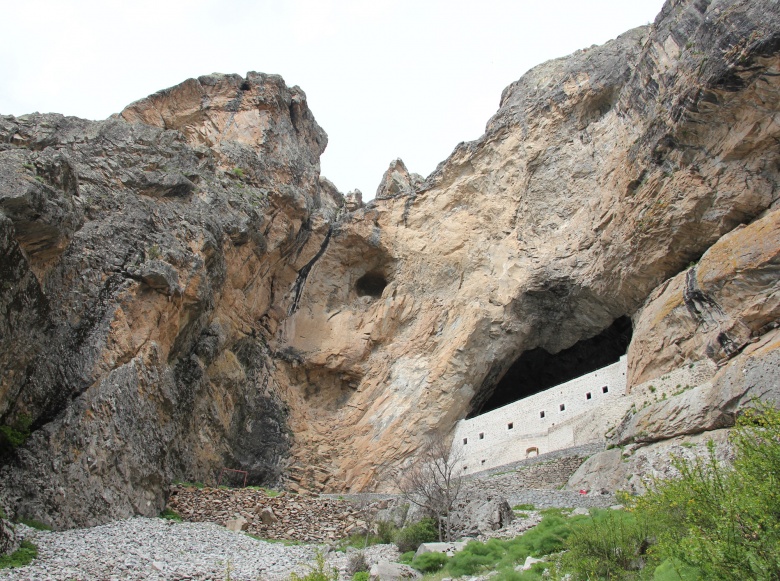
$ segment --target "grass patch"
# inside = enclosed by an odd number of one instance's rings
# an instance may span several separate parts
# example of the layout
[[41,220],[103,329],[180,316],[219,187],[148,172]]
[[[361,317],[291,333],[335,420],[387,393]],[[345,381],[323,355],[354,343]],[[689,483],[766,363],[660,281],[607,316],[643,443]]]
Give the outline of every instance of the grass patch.
[[180,486],[190,488],[204,489],[207,486],[202,482],[195,482],[179,481],[175,481],[174,484]]
[[182,522],[182,519],[180,515],[174,511],[168,508],[166,508],[160,513],[159,517],[163,519],[178,522]]
[[36,530],[51,531],[52,527],[46,524],[41,522],[34,519],[24,518],[19,518],[18,522]]
[[37,547],[29,541],[23,540],[19,549],[8,555],[0,556],[0,569],[22,567],[28,565],[31,561],[37,557],[38,553]]
[[525,504],[519,504],[513,507],[513,510],[518,511],[531,511],[535,510],[535,506],[533,504],[527,503],[523,503]]
[[[542,520],[538,526],[511,540],[491,539],[484,543],[475,541],[468,543],[464,549],[448,559],[443,555],[446,560],[438,570],[450,577],[474,576],[486,571],[498,571],[497,576],[490,579],[502,579],[509,581],[540,578],[543,568],[537,567],[537,573],[532,571],[521,573],[514,571],[514,567],[523,563],[528,556],[537,558],[562,551],[565,547],[566,541],[575,529],[591,518],[586,516],[566,517],[560,509],[551,509],[544,511]],[[432,569],[436,565],[435,560],[441,557],[430,559],[431,563],[419,561],[424,555],[412,561],[412,566],[423,565]]]
[[269,498],[273,498],[279,496],[282,492],[261,486],[247,486],[246,489],[256,490],[263,491]]

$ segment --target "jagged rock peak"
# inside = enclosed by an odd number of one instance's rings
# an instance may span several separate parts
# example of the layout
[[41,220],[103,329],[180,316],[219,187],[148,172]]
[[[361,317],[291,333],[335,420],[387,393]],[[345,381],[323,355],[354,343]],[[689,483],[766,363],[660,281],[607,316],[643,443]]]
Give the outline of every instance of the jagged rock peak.
[[402,160],[399,158],[391,162],[382,179],[377,189],[375,198],[379,200],[412,195],[417,191],[424,181],[422,177],[418,174],[409,172]]
[[306,162],[319,167],[319,157],[327,146],[327,134],[317,123],[308,106],[305,93],[298,86],[288,87],[281,76],[249,71],[245,78],[235,74],[212,74],[190,79],[130,104],[119,115],[123,120],[182,131],[190,145],[204,145],[222,152],[228,164],[240,162],[236,157],[242,146],[250,148],[258,154],[291,157],[290,150],[296,153],[305,152]]

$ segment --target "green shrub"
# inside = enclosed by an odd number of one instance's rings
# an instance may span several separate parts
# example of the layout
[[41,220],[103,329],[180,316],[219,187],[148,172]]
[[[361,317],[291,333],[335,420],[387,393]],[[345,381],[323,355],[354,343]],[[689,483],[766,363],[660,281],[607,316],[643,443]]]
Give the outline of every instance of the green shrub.
[[32,422],[32,417],[26,414],[20,414],[12,424],[0,426],[0,449],[5,448],[15,449],[24,444],[31,434],[30,429]]
[[762,404],[758,410],[749,410],[740,417],[730,439],[734,450],[735,458],[731,469],[717,463],[713,442],[708,442],[708,457],[691,462],[675,457],[672,462],[680,473],[680,478],[657,482],[652,490],[635,502],[634,509],[657,522],[659,531],[655,552],[662,558],[671,558],[680,563],[700,570],[706,579],[780,579],[780,450],[780,411]]
[[448,557],[442,553],[425,553],[415,558],[412,562],[412,567],[424,573],[430,573],[438,571],[444,567],[448,560]]
[[398,529],[395,524],[391,521],[377,521],[377,534],[382,544],[388,544],[392,543],[397,533]]
[[241,178],[245,177],[245,173],[242,168],[238,167],[233,168],[233,173],[236,177]]
[[411,550],[413,551],[408,551],[401,554],[399,558],[398,562],[409,565],[411,565],[412,562],[415,556],[415,551]]
[[38,555],[37,547],[29,541],[23,540],[20,547],[12,554],[0,556],[0,569],[22,567],[27,565]]
[[367,571],[360,571],[355,573],[352,577],[352,581],[368,581],[369,579],[369,572]]
[[402,554],[408,551],[416,551],[420,544],[428,542],[434,542],[438,540],[438,533],[436,529],[436,525],[433,519],[427,518],[403,528],[396,533],[395,538],[395,543]]
[[566,543],[569,551],[560,559],[564,569],[572,574],[572,579],[653,579],[657,581],[712,579],[734,580],[751,579],[780,579],[780,426],[780,411],[762,404],[758,409],[743,413],[730,437],[734,454],[733,465],[729,467],[716,462],[714,443],[708,442],[708,456],[691,461],[673,456],[672,463],[680,474],[679,478],[654,481],[643,497],[621,499],[628,511],[594,512],[589,522],[576,529]]
[[329,568],[326,564],[324,555],[318,551],[315,558],[315,566],[309,566],[309,573],[303,576],[293,573],[290,576],[290,581],[338,581],[338,571],[334,568]]

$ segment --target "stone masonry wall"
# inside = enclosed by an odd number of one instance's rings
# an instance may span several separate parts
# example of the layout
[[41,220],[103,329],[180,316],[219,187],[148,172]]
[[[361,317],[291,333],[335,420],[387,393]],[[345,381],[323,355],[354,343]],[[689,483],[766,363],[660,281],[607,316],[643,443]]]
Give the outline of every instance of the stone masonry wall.
[[451,450],[461,458],[462,474],[471,474],[522,460],[537,455],[604,440],[607,432],[616,426],[631,409],[637,409],[679,391],[703,383],[716,371],[714,365],[707,360],[692,363],[663,376],[633,387],[629,393],[626,388],[626,358],[622,357],[619,362],[474,418],[460,421],[457,425]]

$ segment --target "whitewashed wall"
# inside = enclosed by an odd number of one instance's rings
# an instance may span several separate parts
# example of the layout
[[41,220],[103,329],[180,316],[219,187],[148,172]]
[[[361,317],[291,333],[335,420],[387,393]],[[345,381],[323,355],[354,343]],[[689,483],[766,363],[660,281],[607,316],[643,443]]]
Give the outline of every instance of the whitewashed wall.
[[[541,454],[605,439],[605,433],[616,425],[633,405],[638,409],[662,398],[669,397],[683,389],[700,384],[712,376],[717,368],[707,360],[690,363],[668,374],[634,387],[630,393],[626,393],[626,356],[616,363],[500,408],[470,419],[458,421],[452,445],[453,453],[459,455],[463,475],[518,461],[535,454],[534,448]],[[542,411],[546,412],[544,418],[539,416]]]
[[610,400],[621,397],[626,392],[626,360],[625,355],[616,363],[500,408],[458,423],[453,442],[453,452],[461,455],[464,475],[526,458],[530,448],[536,448],[540,454],[577,445],[570,421],[590,410],[598,408]]

